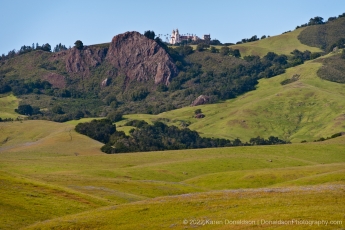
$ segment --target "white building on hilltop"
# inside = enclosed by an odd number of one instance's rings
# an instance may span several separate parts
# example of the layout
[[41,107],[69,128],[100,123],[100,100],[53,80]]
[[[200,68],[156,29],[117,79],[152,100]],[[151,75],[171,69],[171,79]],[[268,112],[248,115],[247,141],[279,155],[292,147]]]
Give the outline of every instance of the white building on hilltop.
[[[175,44],[179,43],[183,41],[187,41],[189,40],[193,41],[202,40],[197,36],[192,34],[182,35],[179,34],[179,30],[177,29],[175,30],[173,30],[171,36],[170,40],[170,44]],[[205,36],[209,39],[210,39],[210,35],[204,35],[204,39],[205,37]]]

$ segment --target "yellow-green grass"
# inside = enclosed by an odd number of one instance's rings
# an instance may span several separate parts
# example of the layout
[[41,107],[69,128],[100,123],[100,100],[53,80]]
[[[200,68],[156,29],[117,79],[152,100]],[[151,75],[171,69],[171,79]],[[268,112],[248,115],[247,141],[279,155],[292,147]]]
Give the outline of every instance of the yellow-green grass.
[[31,153],[68,155],[78,155],[101,154],[100,148],[102,144],[83,135],[79,134],[74,131],[74,125],[40,120],[25,120],[27,121],[15,122],[4,122],[0,123],[0,153],[5,151],[9,152],[24,151],[31,157]]
[[[80,229],[86,226],[83,222],[85,218],[91,221],[90,226],[110,227],[104,223],[121,223],[122,214],[107,212],[113,209],[131,212],[149,207],[157,212],[148,212],[148,218],[154,218],[166,209],[165,214],[156,220],[157,226],[152,222],[151,229],[157,229],[161,226],[175,218],[178,222],[183,217],[180,207],[185,206],[189,214],[186,218],[203,217],[207,210],[212,209],[213,203],[220,192],[212,192],[221,189],[275,188],[280,187],[289,189],[293,186],[323,185],[332,186],[345,184],[344,169],[345,157],[344,153],[345,136],[324,142],[271,146],[240,147],[190,150],[103,155],[92,152],[93,140],[75,133],[72,134],[72,141],[68,140],[69,130],[73,125],[44,121],[13,122],[6,130],[29,130],[27,136],[13,136],[13,146],[7,144],[0,154],[1,182],[10,188],[11,193],[0,197],[0,210],[11,209],[5,225],[0,225],[0,228],[11,228],[24,227],[39,221],[44,221],[42,228],[50,229],[57,222],[44,220],[88,210],[89,206],[73,198],[69,206],[64,205],[71,197],[81,197],[92,200],[93,207],[119,205],[83,213],[78,216],[66,217],[58,228]],[[276,212],[282,212],[284,207],[277,205],[289,199],[280,197],[280,192],[275,193],[271,208],[266,208],[266,200],[255,190],[249,190],[248,195],[243,195],[243,210],[249,209],[241,218],[265,217],[266,213],[273,218],[274,206]],[[173,195],[194,194],[185,196],[197,199],[207,196],[204,200],[212,205],[206,207],[205,212],[199,213],[200,205],[185,200],[179,203]],[[314,188],[321,193],[312,192],[299,197],[292,206],[298,210],[297,200],[311,197],[307,203],[312,205],[325,194],[318,186]],[[27,141],[39,131],[34,127],[46,127],[47,131],[37,138],[36,144],[25,147],[17,147],[21,142],[15,139]],[[148,224],[141,216],[140,212],[135,211],[127,218],[138,218],[137,222],[123,225],[123,229],[129,229]],[[214,218],[229,209],[235,198],[223,198],[218,201],[224,203],[223,209],[215,216],[210,212],[208,217]],[[338,207],[333,201],[324,198],[324,214],[329,218],[335,218],[333,214],[328,214],[331,206]],[[302,213],[283,212],[286,218],[294,218],[308,212],[313,213],[314,209],[305,207]],[[163,203],[160,209],[156,209],[157,197],[166,200],[167,208]],[[331,190],[327,192],[342,202],[341,194]],[[28,195],[30,199],[29,207],[25,209],[25,205],[21,205]],[[35,209],[34,213],[23,215],[24,210]],[[89,156],[81,153],[90,146]],[[297,193],[285,193],[290,199]],[[45,211],[53,200],[55,205],[51,205],[51,210]],[[256,208],[251,207],[251,201],[257,202]],[[320,215],[313,214],[307,218],[316,218]],[[103,218],[99,218],[97,212],[104,213]],[[176,202],[176,208],[167,207]],[[125,203],[133,203],[133,205],[121,206]],[[8,123],[0,124],[1,128]],[[74,155],[75,151],[82,154]],[[17,185],[24,182],[23,186]],[[268,197],[274,193],[268,193]]]
[[67,189],[38,182],[22,177],[24,176],[14,175],[4,171],[0,171],[0,183],[1,187],[0,192],[0,208],[1,212],[0,219],[0,229],[18,229],[23,226],[32,224],[40,220],[44,220],[61,216],[68,214],[76,213],[96,208],[109,204],[106,200],[90,196]]
[[322,50],[318,48],[305,45],[300,42],[297,37],[305,28],[301,28],[291,32],[276,36],[274,36],[264,39],[258,41],[241,44],[230,46],[234,49],[239,49],[242,57],[244,56],[253,55],[263,56],[270,52],[274,52],[280,54],[290,55],[291,52],[296,49],[303,51],[308,50],[312,52],[322,52]]
[[10,118],[14,119],[21,115],[18,114],[14,112],[16,111],[13,110],[17,109],[19,102],[19,100],[13,95],[2,94],[1,96],[0,94],[0,118],[4,119],[5,118]]
[[130,135],[130,130],[135,129],[136,129],[136,127],[130,126],[117,126],[116,129],[118,131],[123,131],[126,135]]
[[72,120],[65,122],[67,124],[76,125],[80,123],[90,122],[95,119],[105,119],[105,117],[101,117],[97,118],[82,118],[78,120]]
[[[117,206],[112,206],[78,214],[63,217],[30,226],[25,229],[196,229],[302,229],[342,229],[345,225],[344,211],[345,193],[345,185],[333,186],[314,186],[294,188],[218,191],[205,193],[188,194],[178,196],[157,198],[134,203]],[[294,221],[294,224],[270,224],[270,221]],[[327,221],[327,225],[321,224],[322,220]],[[233,221],[242,221],[242,224],[237,224]],[[313,223],[309,221],[321,221]],[[332,223],[329,221],[338,221]]]

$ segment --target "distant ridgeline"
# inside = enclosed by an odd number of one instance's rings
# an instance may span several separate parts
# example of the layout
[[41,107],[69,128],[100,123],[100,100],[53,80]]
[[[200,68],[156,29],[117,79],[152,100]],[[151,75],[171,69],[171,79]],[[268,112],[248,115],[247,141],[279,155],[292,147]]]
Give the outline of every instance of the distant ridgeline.
[[161,122],[156,122],[152,125],[150,125],[144,121],[139,121],[135,120],[127,123],[126,126],[133,126],[137,128],[130,130],[130,136],[125,135],[125,133],[121,131],[116,131],[116,127],[109,119],[103,119],[101,120],[93,120],[87,123],[80,123],[74,128],[77,132],[88,136],[105,144],[101,149],[104,153],[116,153],[135,152],[154,151],[173,150],[186,149],[205,148],[222,147],[239,146],[262,145],[287,144],[288,142],[272,136],[267,139],[259,137],[255,138],[251,138],[249,142],[242,143],[238,138],[232,141],[227,139],[213,138],[206,138],[200,137],[198,133],[187,128],[180,129],[174,126],[168,126]]

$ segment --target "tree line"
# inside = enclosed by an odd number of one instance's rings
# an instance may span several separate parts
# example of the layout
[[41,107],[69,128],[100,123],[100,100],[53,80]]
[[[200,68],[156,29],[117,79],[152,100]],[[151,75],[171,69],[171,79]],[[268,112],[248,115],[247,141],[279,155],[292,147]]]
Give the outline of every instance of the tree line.
[[339,18],[345,17],[345,13],[342,14],[337,17],[336,16],[334,17],[329,17],[327,21],[324,21],[324,18],[323,18],[319,16],[313,17],[315,18],[310,18],[309,22],[307,23],[305,23],[299,26],[296,26],[296,29],[309,26],[316,25],[326,24],[327,23],[335,20]]
[[243,142],[238,138],[231,140],[219,138],[210,138],[200,137],[198,133],[187,128],[180,129],[175,126],[169,126],[161,122],[157,121],[151,125],[144,121],[134,120],[135,121],[130,121],[126,124],[137,128],[130,130],[130,134],[128,137],[123,131],[116,131],[116,125],[112,123],[109,119],[102,119],[84,123],[80,123],[74,128],[77,132],[99,141],[105,144],[101,149],[104,153],[114,153],[137,152],[152,151],[175,150],[184,149],[209,148],[218,147],[244,146],[259,145],[286,144],[291,142],[282,140],[277,137],[272,136],[267,139],[261,138],[262,137],[251,138],[249,142]]
[[[0,57],[0,61],[6,60],[14,57],[20,55],[30,52],[38,50],[40,50],[48,52],[52,52],[52,48],[50,44],[48,43],[47,43],[40,45],[37,43],[32,43],[32,45],[24,45],[17,51],[14,49],[10,51],[5,55],[6,54],[2,54]],[[68,48],[60,43],[53,48],[53,52],[61,52],[59,51],[70,49],[71,47]]]

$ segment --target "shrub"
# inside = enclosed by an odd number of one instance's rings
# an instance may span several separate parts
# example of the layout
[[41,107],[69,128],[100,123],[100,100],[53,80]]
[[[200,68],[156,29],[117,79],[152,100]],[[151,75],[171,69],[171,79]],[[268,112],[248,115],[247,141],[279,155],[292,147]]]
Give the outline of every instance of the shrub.
[[117,112],[112,112],[107,115],[107,119],[108,119],[113,122],[116,122],[121,120],[123,119],[122,115],[123,116],[121,113]]

